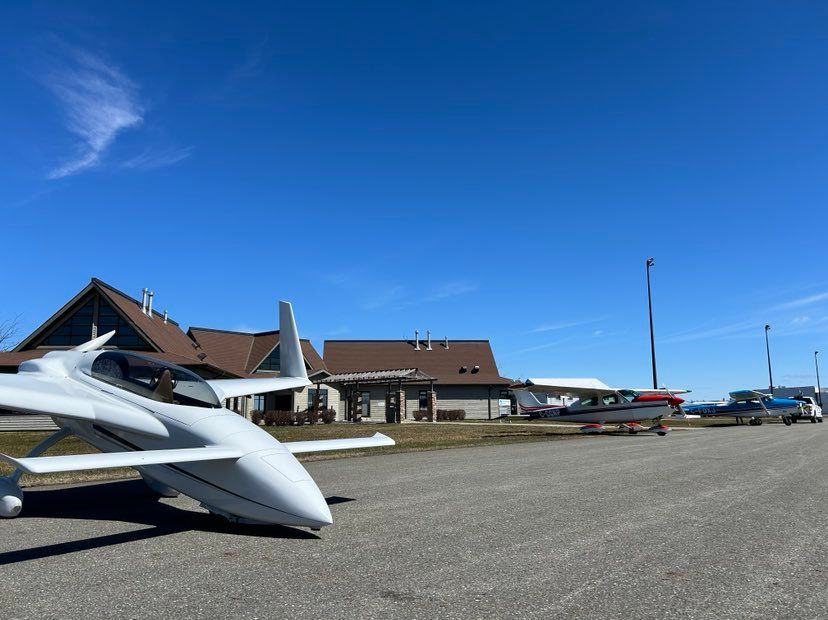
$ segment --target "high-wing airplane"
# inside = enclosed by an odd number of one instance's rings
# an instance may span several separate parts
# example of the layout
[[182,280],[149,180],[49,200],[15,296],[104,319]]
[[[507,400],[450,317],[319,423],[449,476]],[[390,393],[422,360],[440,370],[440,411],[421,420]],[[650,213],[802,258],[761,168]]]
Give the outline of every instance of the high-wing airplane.
[[798,415],[802,405],[801,401],[785,398],[777,398],[752,390],[742,390],[730,392],[730,400],[725,402],[692,403],[681,406],[682,411],[689,414],[697,414],[703,417],[733,417],[737,418],[737,424],[741,423],[742,418],[749,418],[749,425],[761,425],[764,417],[779,417],[785,425],[790,426],[792,422],[792,416]]
[[[21,363],[17,374],[0,376],[0,408],[49,415],[61,429],[41,442],[23,459],[0,454],[0,459],[17,467],[13,475],[0,479],[0,517],[15,517],[22,511],[23,497],[18,481],[23,472],[38,473],[110,468],[128,466],[136,468],[151,488],[161,495],[173,496],[180,492],[197,500],[211,512],[233,521],[303,526],[317,529],[332,523],[331,513],[319,488],[294,455],[300,453],[395,445],[393,440],[377,432],[373,437],[281,443],[249,420],[221,406],[226,399],[309,385],[292,308],[288,302],[279,302],[281,377],[205,380],[190,371],[141,354],[118,350],[102,350],[113,331],[71,350],[49,352],[42,358]],[[98,454],[37,456],[68,435],[76,435],[102,452]]]
[[[675,393],[684,393],[688,390],[639,390],[611,388],[597,379],[571,378],[532,378],[513,388],[521,413],[527,414],[532,418],[545,418],[586,424],[579,429],[585,433],[601,433],[605,431],[604,424],[617,424],[632,434],[642,431],[654,432],[663,437],[671,429],[661,422],[661,418],[672,413],[684,400]],[[577,401],[567,406],[548,403],[547,394],[570,395],[576,397]],[[654,420],[654,424],[647,428],[638,423],[645,420]],[[537,397],[542,394],[543,400]]]

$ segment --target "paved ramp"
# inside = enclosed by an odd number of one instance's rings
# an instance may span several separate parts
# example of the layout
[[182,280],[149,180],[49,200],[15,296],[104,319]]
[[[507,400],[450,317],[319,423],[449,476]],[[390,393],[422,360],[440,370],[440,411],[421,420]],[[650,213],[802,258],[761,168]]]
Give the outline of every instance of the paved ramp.
[[152,501],[139,481],[26,492],[25,518],[0,522],[0,559],[5,586],[0,591],[5,617],[260,617],[343,618],[431,617],[816,618],[828,617],[828,486],[828,425],[713,428],[668,436],[597,436],[578,440],[393,455],[310,463],[309,468],[330,500],[335,523],[317,538],[304,531],[285,528],[231,528],[215,523],[187,499]]

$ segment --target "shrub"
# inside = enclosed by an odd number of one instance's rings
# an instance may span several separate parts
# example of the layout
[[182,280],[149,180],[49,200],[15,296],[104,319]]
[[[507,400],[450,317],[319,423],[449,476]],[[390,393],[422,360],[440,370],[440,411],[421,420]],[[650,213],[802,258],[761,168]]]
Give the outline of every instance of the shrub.
[[437,421],[453,421],[464,420],[466,415],[465,410],[460,409],[450,410],[445,410],[437,409]]
[[263,412],[259,410],[252,410],[251,413],[251,421],[257,425],[261,425],[264,418]]
[[300,426],[304,425],[308,417],[307,412],[305,411],[299,411],[294,413],[293,413],[292,417],[293,423]]
[[306,412],[307,422],[312,425],[315,424],[319,421],[320,413],[311,409],[310,409]]
[[332,409],[327,409],[322,411],[320,415],[321,419],[324,424],[330,424],[334,422],[336,418],[336,412]]
[[412,414],[413,417],[415,421],[421,421],[427,417],[427,411],[425,410],[419,409],[421,410],[415,410]]
[[264,412],[263,420],[266,426],[286,426],[292,424],[292,416],[290,411],[271,411],[273,410]]

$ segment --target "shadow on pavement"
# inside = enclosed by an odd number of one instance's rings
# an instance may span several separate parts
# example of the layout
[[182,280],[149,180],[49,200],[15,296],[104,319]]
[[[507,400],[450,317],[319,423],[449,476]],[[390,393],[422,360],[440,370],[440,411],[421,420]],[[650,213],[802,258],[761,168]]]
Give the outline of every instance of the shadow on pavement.
[[150,528],[101,536],[21,550],[0,553],[0,566],[12,563],[92,549],[184,532],[193,531],[284,539],[320,539],[317,535],[305,530],[283,526],[235,524],[208,513],[181,509],[158,500],[140,479],[46,489],[24,489],[23,513],[18,519],[42,518],[55,519],[74,519],[100,521],[116,521],[150,525]]

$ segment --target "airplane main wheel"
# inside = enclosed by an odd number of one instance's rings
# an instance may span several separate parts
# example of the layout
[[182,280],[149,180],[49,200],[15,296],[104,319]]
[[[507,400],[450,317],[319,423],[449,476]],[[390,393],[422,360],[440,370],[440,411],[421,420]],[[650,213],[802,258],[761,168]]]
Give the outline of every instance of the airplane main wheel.
[[816,423],[816,419],[815,417],[811,417],[810,419],[811,423]]
[[792,421],[790,417],[783,417],[783,422],[786,426],[790,426],[792,423]]
[[756,421],[757,425],[761,425],[763,424],[763,420],[761,418],[757,418]]
[[658,432],[657,435],[660,436],[666,436],[667,433],[665,432]]
[[797,423],[798,419],[796,417],[792,417],[791,419],[792,423]]
[[18,485],[9,478],[0,478],[0,517],[5,518],[14,518],[18,516],[22,510],[22,491]]

